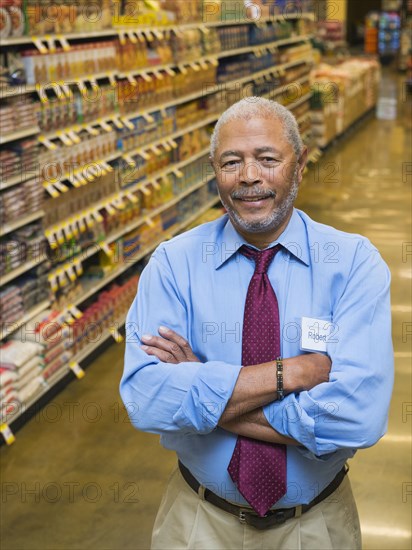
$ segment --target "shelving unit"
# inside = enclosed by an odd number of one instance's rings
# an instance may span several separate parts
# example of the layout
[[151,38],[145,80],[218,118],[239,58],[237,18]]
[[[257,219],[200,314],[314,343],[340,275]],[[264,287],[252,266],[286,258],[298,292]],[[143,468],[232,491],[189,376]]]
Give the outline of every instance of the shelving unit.
[[[169,108],[176,108],[192,101],[204,100],[233,86],[241,86],[259,79],[277,77],[282,78],[288,70],[306,64],[308,72],[292,82],[302,85],[307,82],[309,70],[313,62],[311,56],[305,56],[271,66],[226,82],[216,82],[206,88],[193,91],[124,113],[120,112],[118,105],[113,113],[84,122],[46,131],[34,126],[1,136],[0,145],[37,135],[38,143],[69,148],[65,141],[67,135],[77,136],[91,128],[117,131],[139,117],[149,117],[159,112],[166,113]],[[228,58],[247,54],[260,56],[265,53],[276,53],[278,49],[309,42],[313,34],[294,35],[265,43],[206,54],[195,60],[179,61],[123,71],[117,66],[110,70],[72,80],[68,85],[74,88],[77,80],[81,83],[106,79],[117,85],[123,80],[133,81],[134,77],[155,75],[164,72],[183,72],[184,67],[198,66],[202,70],[202,64],[216,65]],[[2,47],[11,49],[29,45],[35,47],[41,46],[47,51],[51,44],[63,44],[62,40],[71,45],[77,41],[88,41],[100,38],[130,40],[137,36],[162,36],[165,32],[177,33],[187,30],[197,29],[207,33],[209,29],[256,24],[251,20],[227,20],[152,27],[116,28],[93,32],[2,39]],[[131,267],[136,265],[153,251],[161,242],[183,230],[202,214],[220,201],[217,195],[207,199],[204,204],[193,213],[164,230],[161,236],[157,237],[99,280],[87,281],[83,279],[78,293],[72,296],[70,307],[81,308],[112,283],[125,275]],[[182,201],[201,191],[207,193],[209,183],[215,178],[208,174],[186,188],[175,192],[173,197],[154,208],[143,210],[137,218],[106,235],[100,242],[100,246],[89,246],[67,259],[72,265],[76,262],[84,263],[92,260],[95,255],[144,225],[150,225],[151,220],[168,212]],[[117,191],[87,205],[88,210],[107,212],[108,205],[115,203],[118,207],[124,201],[129,201],[132,194],[143,193],[158,180],[175,175],[208,154],[208,148],[201,147],[198,152],[185,159],[169,163],[166,167],[149,174],[143,179],[123,189],[117,181]],[[115,163],[126,160],[152,149],[162,149],[165,143],[172,143],[207,127],[218,119],[220,112],[212,112],[203,118],[142,145],[126,151],[119,148],[94,160],[98,163]],[[41,380],[41,384],[35,393],[13,413],[6,415],[5,420],[11,427],[21,414],[50,392],[54,385],[63,381],[71,369],[67,363],[46,380]],[[0,100],[31,94],[46,104],[55,92],[43,85],[22,85],[16,87],[0,89]],[[29,311],[16,322],[6,326],[0,334],[1,341],[54,304],[51,292],[51,299],[43,301]],[[83,212],[77,212],[75,216],[59,219],[58,224],[44,226],[46,236],[50,243],[58,232],[67,236],[66,228],[73,227]],[[2,288],[47,260],[40,257],[29,261],[4,275],[1,281]],[[108,328],[96,342],[90,343],[71,358],[70,362],[81,363],[97,350],[100,345],[113,335]],[[19,228],[46,217],[46,213],[42,210],[3,226],[0,236],[4,236]],[[285,20],[292,21],[299,19],[314,20],[313,13],[292,13],[260,19],[259,25]],[[10,189],[33,177],[22,170],[21,174],[8,178],[2,177],[1,190]],[[305,93],[287,107],[293,110],[310,99],[310,93]],[[265,96],[273,98],[281,94],[289,82],[276,87]],[[53,187],[68,181],[67,174],[53,181]],[[49,271],[51,278],[65,266],[61,263]],[[60,190],[55,196],[76,190],[66,186],[66,191]],[[115,322],[120,326],[126,321],[123,317]],[[302,122],[308,118],[306,113],[297,122]],[[60,316],[63,320],[67,312],[64,308]],[[81,165],[77,170],[82,170],[85,165]],[[222,103],[220,111],[226,107]]]

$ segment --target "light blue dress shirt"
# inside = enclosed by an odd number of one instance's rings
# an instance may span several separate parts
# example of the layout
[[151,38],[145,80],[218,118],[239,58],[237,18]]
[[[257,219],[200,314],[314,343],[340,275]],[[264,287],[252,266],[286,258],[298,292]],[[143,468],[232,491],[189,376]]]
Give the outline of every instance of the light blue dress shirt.
[[[119,390],[132,422],[137,429],[160,434],[163,447],[175,451],[182,462],[202,484],[223,498],[245,504],[227,472],[237,436],[216,426],[233,391],[241,366],[242,321],[247,290],[255,264],[237,251],[245,241],[235,230],[226,214],[215,221],[202,225],[159,245],[141,275],[137,295],[127,316],[125,366]],[[320,384],[309,391],[289,394],[281,401],[275,401],[264,407],[266,418],[277,431],[300,442],[302,446],[287,446],[287,493],[274,508],[290,507],[310,502],[332,479],[357,449],[371,446],[384,434],[393,382],[393,359],[389,291],[391,274],[376,248],[363,236],[345,233],[315,222],[295,208],[288,225],[277,241],[283,246],[269,267],[268,276],[278,298],[281,329],[281,353],[285,358],[307,353],[301,349],[302,316],[330,323],[331,332],[326,345],[332,364],[329,382]],[[202,362],[164,363],[140,349],[142,334],[158,335],[159,324],[171,328],[188,340],[194,352]]]

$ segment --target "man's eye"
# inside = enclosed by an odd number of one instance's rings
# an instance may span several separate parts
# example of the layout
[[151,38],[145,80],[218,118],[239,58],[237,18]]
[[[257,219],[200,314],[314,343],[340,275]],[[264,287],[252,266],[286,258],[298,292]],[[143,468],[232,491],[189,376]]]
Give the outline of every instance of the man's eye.
[[238,165],[240,161],[238,160],[231,160],[226,162],[222,165],[222,169],[228,169],[232,168],[232,169]]
[[271,157],[261,157],[260,160],[261,162],[272,163],[276,163],[281,162],[275,158]]

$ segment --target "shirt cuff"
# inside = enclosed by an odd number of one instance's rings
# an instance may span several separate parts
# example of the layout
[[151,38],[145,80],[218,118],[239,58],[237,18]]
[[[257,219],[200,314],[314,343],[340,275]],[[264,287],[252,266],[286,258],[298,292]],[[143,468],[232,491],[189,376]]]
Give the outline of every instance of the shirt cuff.
[[194,433],[207,434],[217,427],[217,424],[233,392],[242,365],[234,365],[218,361],[210,361],[201,365],[194,378],[193,382],[184,399],[182,404],[173,417],[173,421],[182,429],[184,428]]
[[290,394],[281,401],[275,401],[263,407],[263,411],[266,418],[270,425],[280,434],[294,439],[300,443],[302,447],[297,447],[297,450],[307,458],[316,459],[320,459],[318,444],[315,433],[315,420],[305,412],[299,404],[294,394]]

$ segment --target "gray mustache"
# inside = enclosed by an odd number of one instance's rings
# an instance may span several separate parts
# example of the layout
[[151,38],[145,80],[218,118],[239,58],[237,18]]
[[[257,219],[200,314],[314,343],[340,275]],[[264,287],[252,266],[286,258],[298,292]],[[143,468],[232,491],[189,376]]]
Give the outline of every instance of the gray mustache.
[[258,189],[254,190],[252,189],[248,189],[245,193],[245,191],[238,190],[231,193],[231,198],[234,199],[240,199],[254,197],[276,197],[276,195],[275,191],[271,190],[266,190]]

